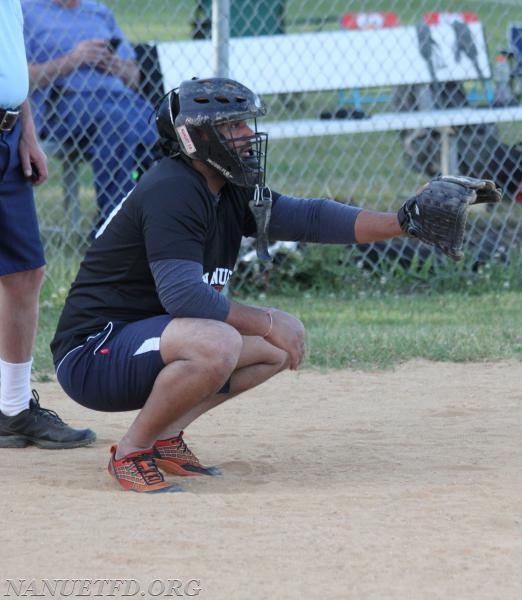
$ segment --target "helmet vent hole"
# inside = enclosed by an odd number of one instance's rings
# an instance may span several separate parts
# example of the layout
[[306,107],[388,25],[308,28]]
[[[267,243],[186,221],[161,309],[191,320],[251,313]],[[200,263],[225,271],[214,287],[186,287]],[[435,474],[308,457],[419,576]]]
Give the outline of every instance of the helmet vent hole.
[[197,103],[204,104],[209,103],[209,99],[205,97],[195,97],[194,100]]
[[225,96],[216,96],[215,99],[216,101],[221,103],[224,104],[228,104],[230,103],[229,99]]

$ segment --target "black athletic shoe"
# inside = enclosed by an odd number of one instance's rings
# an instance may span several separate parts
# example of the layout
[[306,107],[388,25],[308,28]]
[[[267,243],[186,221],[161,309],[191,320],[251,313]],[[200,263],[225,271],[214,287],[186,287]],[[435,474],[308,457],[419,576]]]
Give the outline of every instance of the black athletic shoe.
[[39,396],[34,389],[29,408],[14,416],[10,417],[5,415],[0,411],[0,448],[21,448],[31,444],[44,449],[68,449],[89,445],[97,439],[95,433],[89,429],[74,429],[67,425],[54,411],[42,408],[39,403]]

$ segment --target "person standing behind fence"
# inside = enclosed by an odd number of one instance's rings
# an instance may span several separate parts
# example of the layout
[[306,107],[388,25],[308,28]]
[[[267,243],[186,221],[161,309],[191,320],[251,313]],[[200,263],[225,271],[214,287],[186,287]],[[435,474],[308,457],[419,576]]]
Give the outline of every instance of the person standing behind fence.
[[25,22],[24,27],[32,93],[31,98],[37,129],[42,139],[47,139],[76,148],[90,160],[93,172],[100,222],[132,187],[135,169],[146,168],[152,159],[151,150],[157,138],[152,118],[153,106],[138,92],[141,76],[133,48],[126,39],[111,10],[101,3],[91,0],[22,0]]
[[0,62],[0,227],[2,232],[0,245],[0,448],[20,448],[32,444],[42,448],[69,448],[87,445],[95,440],[95,433],[88,429],[78,431],[66,425],[55,412],[40,407],[38,395],[34,390],[31,398],[31,382],[32,354],[36,335],[39,303],[39,295],[45,267],[44,251],[40,237],[32,186],[42,184],[48,176],[46,157],[38,142],[27,95],[28,91],[28,72],[23,39],[23,18],[20,0],[0,0],[0,53],[3,58]]

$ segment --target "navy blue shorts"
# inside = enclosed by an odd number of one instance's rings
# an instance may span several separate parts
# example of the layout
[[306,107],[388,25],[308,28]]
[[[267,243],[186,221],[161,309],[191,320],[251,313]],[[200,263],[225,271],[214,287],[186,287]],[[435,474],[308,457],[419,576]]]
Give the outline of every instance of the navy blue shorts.
[[84,344],[73,349],[56,365],[57,379],[64,390],[73,400],[88,408],[105,412],[117,412],[141,409],[149,396],[158,374],[165,366],[159,351],[160,336],[173,318],[167,315],[162,315],[131,323],[109,322],[103,331],[88,338]]
[[21,131],[21,121],[19,120],[12,132],[0,132],[0,232],[0,276],[30,270],[41,267],[45,264],[44,250],[40,235],[32,185],[24,175],[19,156],[18,149]]

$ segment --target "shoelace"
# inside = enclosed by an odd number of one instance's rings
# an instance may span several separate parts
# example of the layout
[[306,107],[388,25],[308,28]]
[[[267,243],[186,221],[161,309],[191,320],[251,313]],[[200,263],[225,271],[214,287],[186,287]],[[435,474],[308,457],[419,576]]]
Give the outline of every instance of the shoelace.
[[145,454],[129,458],[129,459],[147,484],[151,485],[156,483],[160,483],[164,481],[164,477],[158,470],[153,460],[151,455]]
[[176,444],[178,448],[181,452],[186,453],[192,454],[187,445],[184,441],[182,435],[183,437],[183,432],[180,432],[179,437],[178,435],[176,439],[178,440]]
[[50,419],[55,421],[61,424],[65,424],[64,422],[55,411],[45,408],[41,407],[39,401],[39,395],[36,390],[32,389],[32,393],[35,406],[34,405],[34,410],[36,410],[43,416]]

